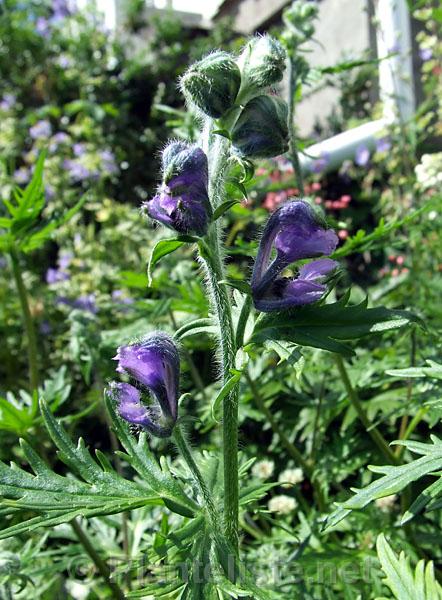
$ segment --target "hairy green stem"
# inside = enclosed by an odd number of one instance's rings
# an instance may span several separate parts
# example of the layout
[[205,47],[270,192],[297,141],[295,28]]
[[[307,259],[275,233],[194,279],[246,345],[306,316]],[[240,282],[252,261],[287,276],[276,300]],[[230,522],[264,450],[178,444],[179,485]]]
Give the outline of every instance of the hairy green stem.
[[193,457],[191,450],[179,425],[174,427],[173,435],[173,439],[180,453],[190,470],[197,486],[200,494],[203,498],[210,519],[213,525],[219,530],[218,523],[218,511],[216,510],[212,496],[200,471]]
[[296,85],[297,83],[296,78],[296,74],[292,58],[290,58],[288,67],[289,77],[288,102],[288,119],[289,141],[289,151],[290,157],[295,174],[296,182],[301,196],[304,196],[304,187],[302,171],[296,146],[294,127],[294,110]]
[[33,391],[38,389],[38,363],[37,344],[33,320],[30,309],[27,291],[24,283],[18,254],[13,248],[10,253],[13,274],[19,298],[21,309],[24,328],[26,333],[30,387]]
[[[191,354],[183,344],[181,347],[181,352],[185,358],[188,364],[190,372],[191,377],[196,387],[200,392],[204,401],[208,401],[206,393],[204,384],[197,368],[196,367],[191,355]],[[175,333],[179,329],[176,322],[175,317],[172,310],[169,310],[169,314]]]
[[[221,354],[222,376],[223,384],[231,378],[231,370],[235,365],[236,347],[234,330],[231,311],[231,302],[228,290],[225,284],[220,283],[225,277],[221,232],[219,221],[212,224],[204,244],[200,245],[201,256],[205,265],[211,291],[212,305],[217,319]],[[238,503],[239,499],[238,482],[238,386],[237,384],[223,400],[223,458],[224,480],[224,532],[229,544],[236,554],[238,550]],[[229,142],[224,138],[211,132],[208,128],[203,145],[207,146],[209,154],[209,194],[213,209],[220,205],[224,198],[224,179],[228,164],[229,150]]]
[[[238,546],[238,501],[239,497],[238,482],[238,385],[223,399],[223,453],[224,475],[224,508],[225,530],[226,538],[235,550]],[[211,290],[213,302],[219,329],[223,383],[225,384],[231,377],[231,370],[235,365],[236,344],[231,312],[230,298],[226,286],[220,282],[224,277],[224,271],[220,255],[216,250],[216,238],[212,238],[212,242],[207,252],[203,258],[205,262]]]
[[101,557],[94,547],[91,541],[81,526],[75,518],[70,523],[72,528],[84,549],[95,565],[98,571],[113,595],[111,596],[117,600],[125,600],[125,595],[117,583],[111,580],[111,572],[107,564]]
[[336,365],[349,398],[361,422],[377,447],[383,456],[392,464],[400,464],[399,460],[389,446],[385,439],[376,427],[373,427],[364,409],[357,393],[351,382],[343,360],[339,354],[334,355]]

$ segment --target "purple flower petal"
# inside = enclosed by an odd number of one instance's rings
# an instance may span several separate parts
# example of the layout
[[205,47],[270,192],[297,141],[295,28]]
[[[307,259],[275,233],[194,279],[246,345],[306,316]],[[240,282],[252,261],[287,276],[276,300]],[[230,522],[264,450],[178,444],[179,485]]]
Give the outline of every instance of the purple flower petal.
[[166,147],[163,153],[163,182],[154,198],[142,205],[142,209],[153,219],[180,233],[202,235],[206,233],[211,212],[208,194],[208,168],[207,157],[200,148],[180,142],[173,142]]
[[177,417],[177,411],[179,380],[179,357],[177,348],[169,336],[158,331],[148,336],[138,343],[119,347],[115,358],[118,362],[117,372],[128,374],[145,387],[153,394],[161,409],[162,415],[169,425],[173,424]]
[[[322,283],[329,274],[336,269],[337,263],[331,259],[325,258],[313,261],[301,267],[298,276],[294,280],[281,277],[282,271],[293,262],[318,256],[331,254],[337,246],[338,238],[334,231],[326,228],[318,219],[312,208],[305,201],[292,201],[274,212],[267,223],[263,233],[254,267],[251,284],[255,307],[265,312],[313,302],[319,300],[327,289]],[[277,251],[276,258],[270,262],[273,247]]]

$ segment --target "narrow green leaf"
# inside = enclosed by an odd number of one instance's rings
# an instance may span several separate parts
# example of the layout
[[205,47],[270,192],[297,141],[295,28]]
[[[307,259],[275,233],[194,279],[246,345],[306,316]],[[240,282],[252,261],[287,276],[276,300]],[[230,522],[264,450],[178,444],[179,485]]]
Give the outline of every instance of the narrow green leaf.
[[211,414],[214,421],[219,422],[219,420],[217,417],[217,412],[221,404],[224,399],[234,388],[237,384],[241,377],[241,373],[239,372],[234,374],[233,374],[223,386],[213,401],[211,405]]
[[238,290],[243,293],[249,295],[250,297],[252,293],[251,288],[249,283],[245,281],[237,279],[228,279],[224,280],[221,280],[217,283],[222,284],[223,284]]
[[148,285],[151,286],[153,278],[153,270],[156,264],[165,256],[180,248],[184,243],[189,242],[191,243],[199,241],[197,239],[190,236],[179,236],[181,237],[161,240],[155,245],[150,256],[147,269]]
[[241,202],[240,201],[236,199],[232,199],[224,202],[216,209],[213,215],[213,221],[215,221],[218,219],[226,212],[232,207],[237,204]]

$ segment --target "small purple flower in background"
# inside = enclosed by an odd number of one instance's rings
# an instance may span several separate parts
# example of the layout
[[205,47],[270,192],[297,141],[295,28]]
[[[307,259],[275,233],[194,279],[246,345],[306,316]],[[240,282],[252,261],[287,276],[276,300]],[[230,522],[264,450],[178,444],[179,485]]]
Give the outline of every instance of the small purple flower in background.
[[176,231],[183,234],[189,234],[204,235],[207,231],[211,210],[208,195],[208,164],[206,155],[199,147],[181,142],[171,142],[163,152],[163,182],[154,198],[142,204],[142,208],[151,218]]
[[40,35],[45,38],[49,37],[51,28],[50,26],[50,22],[46,18],[42,17],[38,17],[36,21],[35,28],[36,33]]
[[0,110],[7,111],[11,109],[14,105],[16,101],[16,96],[12,94],[5,94],[0,102]]
[[363,167],[367,165],[370,159],[370,152],[368,148],[368,147],[363,144],[362,144],[357,147],[355,155],[355,161],[356,165]]
[[50,139],[49,150],[50,152],[54,152],[58,149],[60,145],[66,144],[70,141],[70,137],[67,133],[63,132],[58,132]]
[[74,308],[95,314],[99,311],[96,305],[96,299],[94,294],[89,294],[87,295],[82,295],[73,301],[72,305]]
[[31,173],[29,168],[23,166],[21,167],[15,171],[13,177],[15,182],[19,185],[24,185],[29,181],[31,177]]
[[6,258],[0,256],[0,269],[2,269],[6,268],[7,264],[7,262]]
[[48,285],[52,285],[60,282],[69,280],[70,277],[68,273],[61,271],[63,270],[52,268],[48,268],[46,272],[46,281]]
[[134,303],[134,299],[130,297],[126,296],[123,290],[117,289],[112,292],[112,293],[111,297],[113,301],[120,304],[129,305]]
[[383,137],[376,140],[376,151],[380,153],[384,153],[389,151],[391,148],[391,141],[389,137]]
[[71,159],[66,159],[63,163],[63,167],[69,174],[71,178],[74,182],[80,182],[90,178],[94,175],[89,169],[79,162]]
[[57,296],[57,303],[66,305],[76,309],[81,310],[95,314],[99,311],[96,305],[96,300],[94,294],[90,294],[88,295],[82,295],[75,299],[68,298],[64,296]]
[[322,152],[320,157],[316,158],[311,165],[311,171],[316,174],[319,174],[323,172],[328,165],[330,161],[330,156],[328,152]]
[[67,69],[73,66],[73,62],[71,58],[65,54],[61,54],[56,60],[56,62],[60,68],[65,69]]
[[102,166],[103,170],[109,174],[114,174],[118,172],[118,167],[116,163],[115,156],[110,150],[104,150],[99,152],[99,156],[102,162]]
[[86,153],[87,147],[86,149],[86,144],[76,142],[78,143],[74,143],[73,148],[73,152],[76,157],[80,157],[84,155]]
[[[282,271],[295,261],[330,255],[336,248],[339,239],[334,231],[327,228],[306,201],[291,201],[275,211],[269,219],[264,229],[253,271],[251,283],[254,304],[257,309],[266,312],[285,309],[295,306],[319,301],[327,289],[325,282],[337,268],[338,263],[328,258],[322,258],[301,266],[297,278],[291,279],[281,276]],[[272,250],[276,250],[276,257],[271,261]]]
[[392,44],[387,47],[387,54],[396,54],[400,53],[401,49],[401,45],[398,39],[396,39]]
[[52,200],[55,196],[55,191],[54,187],[47,183],[46,182],[45,189],[45,198],[48,200]]
[[[129,383],[111,382],[109,392],[118,402],[118,410],[121,417],[131,423],[142,426],[153,435],[159,437],[170,437],[177,418],[180,365],[177,347],[169,336],[161,332],[154,332],[138,342],[125,346],[119,347],[115,358],[118,362],[117,372],[128,375],[133,378],[134,382],[140,389]],[[148,405],[142,401],[146,391],[150,393],[150,401]]]
[[433,53],[431,49],[429,48],[421,48],[419,51],[419,55],[421,60],[424,62],[428,61],[429,60],[433,57]]
[[69,267],[71,263],[73,258],[73,254],[70,252],[61,252],[58,258],[57,262],[59,269],[64,270],[65,270]]
[[75,1],[69,0],[53,0],[52,4],[53,14],[52,20],[57,21],[63,19],[70,16],[76,9]]
[[52,328],[49,322],[47,321],[42,321],[39,327],[39,331],[42,335],[46,336],[51,334],[52,332]]
[[40,139],[49,138],[52,133],[52,129],[49,121],[45,120],[40,120],[34,125],[30,128],[29,132],[32,139]]

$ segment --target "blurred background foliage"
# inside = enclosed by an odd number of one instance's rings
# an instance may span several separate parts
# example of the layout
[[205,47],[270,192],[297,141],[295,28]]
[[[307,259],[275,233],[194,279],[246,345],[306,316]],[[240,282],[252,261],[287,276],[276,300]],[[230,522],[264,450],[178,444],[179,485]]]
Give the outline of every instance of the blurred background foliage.
[[[239,48],[243,40],[232,34],[226,23],[199,37],[185,28],[172,16],[150,22],[151,36],[138,54],[107,32],[95,11],[55,10],[53,2],[4,0],[0,6],[0,195],[8,200],[15,186],[24,187],[30,181],[38,156],[45,149],[43,221],[55,220],[84,196],[85,205],[42,246],[21,258],[33,321],[37,329],[41,394],[74,435],[82,434],[90,446],[108,451],[116,448],[102,403],[102,389],[115,370],[111,359],[118,345],[157,328],[172,332],[192,319],[208,316],[208,304],[202,276],[190,249],[182,248],[156,265],[152,286],[147,286],[146,265],[151,249],[165,234],[140,218],[139,203],[152,195],[158,182],[159,151],[169,137],[195,138],[197,118],[185,109],[176,81],[187,65],[214,48]],[[388,373],[396,369],[425,366],[427,361],[440,361],[442,243],[440,233],[442,152],[433,153],[440,131],[440,15],[424,4],[414,12],[424,25],[418,41],[422,51],[421,73],[426,97],[412,122],[386,130],[374,153],[364,151],[330,175],[318,168],[306,177],[306,193],[323,209],[338,231],[344,253],[345,277],[336,294],[353,282],[353,303],[368,298],[395,308],[410,308],[425,321],[427,329],[375,338],[357,349],[348,373],[371,419],[391,441],[413,424],[413,436],[424,441],[439,428],[442,407],[440,378],[423,373],[415,379]],[[269,346],[265,353],[254,356],[249,369],[256,386],[241,382],[241,443],[243,459],[258,458],[251,476],[257,481],[283,481],[282,472],[297,465],[281,442],[281,434],[300,448],[320,481],[327,503],[346,497],[346,490],[368,484],[372,477],[365,465],[382,461],[356,418],[331,356],[320,350]],[[378,533],[386,533],[415,560],[426,554],[440,567],[440,512],[430,512],[416,518],[410,533],[398,527],[399,501],[396,497],[351,515],[337,537],[323,537],[311,527],[313,488],[306,474],[299,474],[294,490],[279,485],[251,504],[242,517],[248,556],[266,578],[269,554],[282,566],[298,556],[304,576],[304,598],[373,598],[386,593],[374,547]],[[106,588],[90,571],[81,549],[65,525],[50,531],[16,538],[0,547],[0,579],[22,598],[107,598]],[[8,259],[2,257],[0,265],[0,456],[2,460],[23,460],[18,435],[43,449],[50,463],[60,468],[34,409],[27,382],[27,362],[19,306]],[[271,210],[298,192],[289,163],[282,158],[260,164],[247,185],[247,198],[228,212],[226,238],[229,278],[248,280],[258,232]],[[220,444],[219,429],[210,412],[217,366],[210,336],[205,333],[182,340],[183,392],[189,392],[182,409],[193,417],[192,442],[209,453]],[[123,516],[89,520],[88,532],[103,556],[139,558],[141,552],[159,560],[161,547],[158,531],[175,527],[174,517],[157,508],[133,510],[125,525]],[[365,65],[332,77],[341,94],[340,110],[330,119],[328,135],[380,114],[363,93],[375,65]],[[324,559],[331,576],[350,563],[357,571],[350,583],[339,578],[319,585],[314,575]],[[352,251],[351,241],[361,228],[370,233],[383,219],[396,227]],[[282,577],[274,586],[291,598],[298,583]],[[275,509],[270,502],[281,495],[300,505],[295,517],[284,503]],[[172,462],[175,454],[166,441],[153,440],[152,446]],[[137,28],[136,11],[127,26],[129,31]],[[360,569],[372,564],[370,578]],[[231,194],[242,200],[241,193],[232,187]],[[273,428],[268,411],[279,425]],[[313,140],[300,140],[305,148]]]

